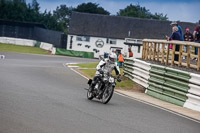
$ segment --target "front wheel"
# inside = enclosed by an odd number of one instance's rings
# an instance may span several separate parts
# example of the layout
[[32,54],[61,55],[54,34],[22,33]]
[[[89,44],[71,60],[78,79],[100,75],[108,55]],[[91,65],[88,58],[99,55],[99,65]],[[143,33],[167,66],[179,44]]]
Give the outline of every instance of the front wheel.
[[90,101],[91,100],[94,98],[92,91],[91,92],[92,88],[90,86],[87,92],[87,97]]
[[106,88],[103,94],[102,98],[102,102],[105,104],[107,104],[110,100],[112,97],[114,90],[114,88],[111,84],[110,86]]

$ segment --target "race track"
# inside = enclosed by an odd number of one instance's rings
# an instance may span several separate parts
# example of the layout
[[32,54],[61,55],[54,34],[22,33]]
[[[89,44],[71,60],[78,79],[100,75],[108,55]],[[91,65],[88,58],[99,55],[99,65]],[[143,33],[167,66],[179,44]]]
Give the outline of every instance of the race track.
[[200,129],[200,124],[196,122],[151,106],[119,95],[115,94],[109,103],[105,105],[97,101],[91,101],[87,100],[85,87],[87,87],[87,80],[76,73],[63,64],[68,63],[97,62],[97,60],[69,57],[25,54],[9,53],[0,53],[1,54],[6,54],[6,59],[0,61],[0,133],[199,133]]

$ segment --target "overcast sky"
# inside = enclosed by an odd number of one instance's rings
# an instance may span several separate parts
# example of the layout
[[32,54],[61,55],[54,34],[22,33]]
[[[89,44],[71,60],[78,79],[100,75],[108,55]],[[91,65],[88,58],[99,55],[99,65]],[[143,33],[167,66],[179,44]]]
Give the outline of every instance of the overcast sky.
[[[123,9],[132,3],[133,5],[138,4],[143,7],[144,7],[154,14],[156,12],[166,14],[170,21],[176,21],[191,22],[195,23],[199,21],[200,19],[200,0],[37,0],[40,5],[42,13],[46,8],[48,10],[46,11],[51,11],[55,10],[58,5],[64,4],[68,6],[77,7],[77,5],[84,3],[91,2],[99,4],[99,6],[103,7],[103,8],[111,13],[111,15],[116,15],[117,11],[118,13],[120,9]],[[28,3],[31,3],[32,0],[27,0]]]

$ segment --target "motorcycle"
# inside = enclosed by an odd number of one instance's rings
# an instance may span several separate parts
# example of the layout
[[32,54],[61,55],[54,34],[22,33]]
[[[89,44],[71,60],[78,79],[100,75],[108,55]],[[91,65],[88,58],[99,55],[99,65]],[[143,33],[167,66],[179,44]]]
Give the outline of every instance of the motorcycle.
[[87,97],[90,101],[91,100],[94,98],[98,99],[102,101],[102,103],[107,104],[109,102],[112,97],[116,84],[115,80],[116,78],[111,75],[111,74],[107,72],[103,72],[101,73],[97,76],[93,79],[95,80],[89,79],[88,82],[89,88],[87,92]]

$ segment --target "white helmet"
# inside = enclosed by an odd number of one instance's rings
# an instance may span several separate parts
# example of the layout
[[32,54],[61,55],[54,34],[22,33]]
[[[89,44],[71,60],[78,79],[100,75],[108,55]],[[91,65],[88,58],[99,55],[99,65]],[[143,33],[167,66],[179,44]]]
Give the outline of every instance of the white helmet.
[[109,53],[109,60],[113,63],[115,63],[117,59],[117,57],[115,53],[111,53],[110,55]]

